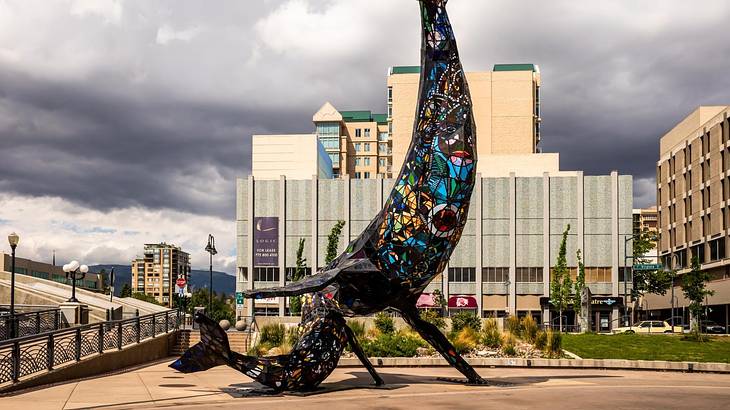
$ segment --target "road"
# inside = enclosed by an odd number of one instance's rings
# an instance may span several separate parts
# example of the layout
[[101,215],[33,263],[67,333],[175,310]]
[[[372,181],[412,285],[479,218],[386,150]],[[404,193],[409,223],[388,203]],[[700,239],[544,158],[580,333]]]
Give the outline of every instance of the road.
[[535,408],[568,410],[573,409],[727,409],[730,404],[730,375],[635,371],[618,371],[567,369],[479,368],[479,373],[497,384],[492,386],[470,386],[439,380],[438,377],[456,378],[460,375],[451,368],[379,368],[387,385],[381,388],[369,386],[370,380],[364,368],[340,368],[333,373],[320,391],[305,395],[289,394],[277,396],[251,395],[250,390],[256,386],[246,377],[227,367],[221,367],[200,373],[184,375],[167,368],[167,362],[160,362],[149,366],[106,376],[68,383],[0,398],[0,408],[24,410],[37,409],[78,409],[82,408],[113,409],[172,407],[179,409],[353,409],[372,408],[403,409],[452,409],[456,408],[515,409]]

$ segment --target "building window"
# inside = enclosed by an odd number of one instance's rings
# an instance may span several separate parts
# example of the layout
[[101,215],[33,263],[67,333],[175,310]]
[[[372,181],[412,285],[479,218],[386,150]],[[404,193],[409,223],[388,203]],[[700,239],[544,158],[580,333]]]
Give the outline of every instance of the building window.
[[720,260],[725,258],[725,238],[718,238],[720,239],[713,240],[709,242],[710,252],[710,261],[715,261]]
[[488,283],[503,283],[508,281],[509,277],[509,267],[483,267],[482,270],[483,282]]
[[367,127],[364,131],[364,135],[367,139],[368,138],[371,136],[371,130],[368,128]]
[[361,172],[355,172],[355,179],[361,179]]
[[378,138],[379,141],[382,141],[387,142],[388,140],[388,133],[386,132],[380,132]]
[[[296,267],[287,267],[286,270],[286,279],[287,281],[291,281],[294,279],[292,279],[297,269]],[[311,276],[312,270],[311,272],[311,268],[307,267],[306,267],[304,268],[303,269],[304,277],[309,276]]]
[[355,166],[360,166],[361,164],[361,159],[360,157],[356,157],[355,160]]
[[371,161],[370,157],[365,157],[363,160],[363,164],[366,166],[370,166],[371,165]]
[[370,179],[371,173],[369,172],[364,172],[364,179]]
[[319,140],[325,149],[329,151],[330,150],[338,150],[339,152],[340,146],[340,140],[339,136],[329,137],[322,137],[320,136]]
[[386,159],[384,158],[379,158],[379,166],[381,167],[385,167],[386,165]]
[[390,103],[387,108],[387,116],[388,118],[392,118],[392,113],[393,111],[392,106]]
[[370,152],[370,143],[364,143],[364,151],[366,152]]
[[539,283],[543,282],[543,267],[517,267],[516,270],[516,282],[521,283]]
[[692,259],[696,258],[698,259],[700,263],[704,263],[705,259],[704,244],[698,244],[700,245],[693,246],[692,249]]
[[254,281],[278,282],[280,277],[279,272],[279,267],[254,267]]
[[392,102],[393,98],[393,91],[392,87],[388,87],[387,94],[387,100],[388,102]]
[[355,150],[356,152],[360,152],[362,148],[362,144],[360,143],[356,143],[354,144]]
[[355,130],[355,137],[361,137],[362,135],[362,130],[358,128],[358,129]]
[[476,282],[475,275],[475,268],[464,268],[457,267],[453,268],[449,268],[449,282]]

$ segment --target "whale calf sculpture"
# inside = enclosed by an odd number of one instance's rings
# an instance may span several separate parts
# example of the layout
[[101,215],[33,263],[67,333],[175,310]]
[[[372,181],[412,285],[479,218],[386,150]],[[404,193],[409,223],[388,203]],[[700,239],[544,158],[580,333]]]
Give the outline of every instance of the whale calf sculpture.
[[471,100],[453,32],[445,7],[447,0],[419,0],[422,24],[422,55],[419,97],[412,141],[400,173],[385,205],[359,237],[350,243],[344,253],[318,273],[283,287],[251,290],[244,296],[256,299],[310,294],[300,327],[302,337],[290,354],[271,358],[257,358],[230,352],[224,332],[213,322],[202,316],[196,318],[201,324],[202,341],[171,366],[182,371],[196,371],[222,364],[234,367],[264,384],[277,389],[301,390],[315,387],[328,376],[335,367],[344,347],[348,342],[378,384],[383,382],[362,352],[344,317],[373,314],[388,308],[399,311],[404,319],[453,366],[466,376],[470,383],[483,384],[483,380],[436,327],[420,318],[416,303],[419,296],[436,275],[443,272],[465,226],[476,173],[476,139]]

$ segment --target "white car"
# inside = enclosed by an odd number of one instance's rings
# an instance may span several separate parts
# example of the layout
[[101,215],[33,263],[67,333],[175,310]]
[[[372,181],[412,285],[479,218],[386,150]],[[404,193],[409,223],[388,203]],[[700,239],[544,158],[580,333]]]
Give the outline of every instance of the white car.
[[633,326],[627,327],[620,327],[612,329],[612,333],[616,334],[621,333],[657,334],[676,333],[682,333],[683,329],[681,326],[674,326],[674,333],[670,324],[665,321],[649,320],[651,321],[643,321]]

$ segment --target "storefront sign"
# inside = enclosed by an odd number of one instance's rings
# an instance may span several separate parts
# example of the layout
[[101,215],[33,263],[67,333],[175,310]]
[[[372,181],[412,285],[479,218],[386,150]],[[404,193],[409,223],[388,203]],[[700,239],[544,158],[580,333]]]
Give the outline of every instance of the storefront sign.
[[269,266],[278,266],[279,252],[279,217],[254,217],[254,266],[266,267]]
[[623,306],[623,297],[597,297],[593,296],[591,300],[591,305],[594,307],[599,306],[614,307]]
[[474,309],[478,309],[478,305],[476,299],[472,296],[450,296],[448,303],[449,308]]

